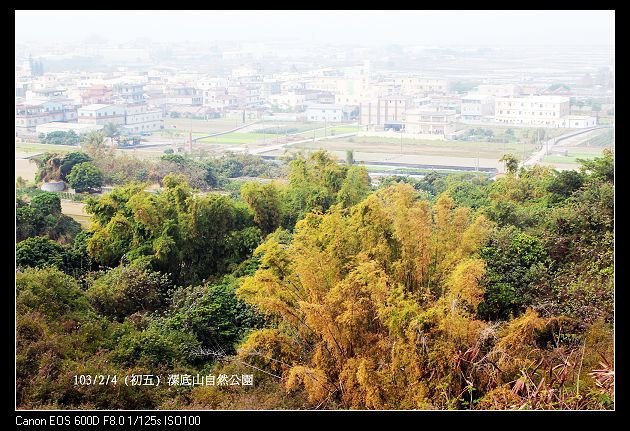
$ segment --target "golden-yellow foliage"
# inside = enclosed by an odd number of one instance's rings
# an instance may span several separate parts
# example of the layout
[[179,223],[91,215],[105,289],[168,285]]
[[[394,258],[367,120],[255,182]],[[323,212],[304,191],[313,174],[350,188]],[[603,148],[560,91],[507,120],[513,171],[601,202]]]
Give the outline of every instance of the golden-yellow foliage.
[[498,341],[496,345],[497,348],[506,351],[513,351],[524,346],[532,346],[537,332],[541,330],[545,327],[549,320],[544,318],[539,317],[538,313],[532,309],[527,309],[523,315],[510,321],[501,333]]
[[[254,346],[290,366],[281,370],[287,389],[302,391],[314,406],[333,401],[346,408],[425,408],[441,407],[431,401],[437,386],[452,398],[467,384],[455,375],[471,367],[455,357],[462,352],[467,352],[465,358],[474,359],[470,352],[479,351],[479,343],[486,324],[474,318],[474,313],[484,293],[478,283],[484,272],[484,263],[475,255],[489,232],[489,222],[481,216],[474,219],[468,209],[457,208],[449,196],[441,196],[433,207],[426,201],[418,200],[418,193],[408,185],[401,184],[378,192],[349,209],[334,207],[326,214],[310,214],[297,224],[291,244],[286,246],[271,237],[255,251],[262,258],[259,270],[245,281],[237,294],[266,313],[277,318],[278,328],[272,333],[253,332],[239,351],[239,355],[247,354]],[[286,351],[289,345],[296,346],[291,355]]]
[[514,393],[508,385],[504,385],[495,388],[486,393],[477,406],[478,409],[487,410],[499,410],[514,409],[519,407],[522,401],[521,397]]
[[303,387],[307,394],[308,401],[312,403],[320,403],[324,401],[326,397],[334,393],[334,390],[327,380],[325,373],[321,370],[303,366],[296,366],[290,369],[286,382],[286,386],[287,390],[297,389],[298,388]]
[[250,334],[241,345],[238,352],[238,357],[245,362],[270,370],[274,373],[283,372],[287,371],[294,363],[300,359],[300,347],[299,343],[276,329],[272,329],[268,328],[255,331]]
[[471,258],[462,261],[457,265],[450,275],[447,282],[448,286],[448,292],[447,297],[457,302],[462,301],[472,307],[473,313],[479,304],[483,299],[483,290],[479,284],[482,277],[485,273],[485,264],[483,260],[478,258]]

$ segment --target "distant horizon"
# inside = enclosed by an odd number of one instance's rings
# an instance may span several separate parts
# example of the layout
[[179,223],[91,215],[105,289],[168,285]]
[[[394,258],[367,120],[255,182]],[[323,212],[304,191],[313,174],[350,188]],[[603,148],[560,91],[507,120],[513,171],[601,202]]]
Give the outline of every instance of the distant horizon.
[[[154,11],[97,11],[33,11],[15,10],[16,44],[43,43],[60,43],[77,44],[95,36],[103,38],[109,44],[121,44],[133,42],[143,38],[155,43],[198,43],[249,42],[266,43],[290,42],[324,44],[335,44],[341,46],[381,47],[390,45],[440,47],[487,47],[500,48],[529,46],[534,47],[614,47],[614,33],[615,15],[613,10],[579,11],[483,11],[479,10],[459,11],[416,10],[408,11],[321,11],[289,11],[285,10],[247,11]],[[108,31],[114,21],[116,25],[115,33],[98,34],[99,28]]]

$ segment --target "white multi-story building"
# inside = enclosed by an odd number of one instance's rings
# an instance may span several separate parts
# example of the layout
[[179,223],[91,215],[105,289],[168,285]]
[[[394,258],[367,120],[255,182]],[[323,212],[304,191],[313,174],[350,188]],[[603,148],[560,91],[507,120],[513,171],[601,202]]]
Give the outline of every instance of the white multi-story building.
[[591,116],[570,115],[562,117],[558,123],[558,127],[565,128],[586,128],[593,127],[597,125],[597,118]]
[[363,101],[360,105],[360,124],[369,129],[379,129],[389,123],[397,123],[402,124],[406,111],[413,106],[413,100],[411,97],[395,96],[389,96],[387,97],[379,97]]
[[123,104],[140,103],[144,103],[144,86],[142,83],[128,82],[120,82],[113,85],[113,98],[115,103]]
[[406,111],[404,123],[405,133],[420,134],[446,135],[455,131],[455,125],[457,114],[455,110],[449,110],[438,107],[425,107],[421,109],[411,109]]
[[78,123],[104,125],[109,123],[113,123],[117,125],[125,125],[125,109],[122,105],[104,104],[93,104],[84,106],[78,109]]
[[268,101],[273,105],[275,105],[281,108],[300,109],[310,102],[315,102],[318,98],[319,92],[314,90],[298,90],[296,91],[291,91],[286,93],[282,93],[269,96]]
[[340,122],[349,119],[349,111],[341,105],[331,104],[316,104],[314,103],[307,105],[305,113],[306,120],[316,122]]
[[166,94],[167,104],[172,105],[198,106],[202,105],[203,101],[203,93],[195,88],[188,86],[174,86],[169,88]]
[[139,133],[145,131],[153,131],[163,129],[162,110],[149,110],[147,104],[132,104],[124,106],[118,105],[94,104],[79,109],[79,123],[103,125],[113,123],[119,126],[122,131],[129,133]]
[[135,105],[130,105],[125,107],[125,124],[121,129],[129,133],[138,133],[159,130],[163,128],[163,118],[161,110],[149,110],[146,104]]
[[238,99],[236,96],[223,93],[214,95],[211,99],[204,99],[204,106],[215,110],[220,112],[224,112],[225,110],[234,108],[238,106]]
[[30,100],[32,101],[16,103],[16,118],[15,116],[16,131],[24,133],[36,131],[36,126],[46,123],[60,121],[60,122],[77,121],[77,109],[72,105],[59,101],[37,100]]
[[207,88],[202,91],[202,98],[203,96],[202,102],[203,106],[211,107],[215,107],[217,101],[219,96],[224,96],[228,95],[227,88],[223,87],[213,87],[211,88]]
[[529,96],[520,98],[512,97],[500,97],[495,99],[495,120],[500,123],[504,124],[540,127],[558,127],[559,122],[562,117],[569,115],[570,111],[570,98],[562,96]]
[[480,121],[488,119],[494,115],[494,98],[491,96],[480,94],[469,94],[461,98],[461,107],[460,112],[462,121]]

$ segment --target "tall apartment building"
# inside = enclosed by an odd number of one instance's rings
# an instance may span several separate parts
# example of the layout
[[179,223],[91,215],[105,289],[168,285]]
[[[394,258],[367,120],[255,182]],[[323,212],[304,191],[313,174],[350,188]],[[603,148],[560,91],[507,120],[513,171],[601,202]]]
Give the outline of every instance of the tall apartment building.
[[512,97],[500,97],[495,99],[495,119],[498,123],[528,126],[549,127],[558,127],[559,122],[562,117],[569,115],[570,111],[570,98],[561,96],[529,96],[520,98]]

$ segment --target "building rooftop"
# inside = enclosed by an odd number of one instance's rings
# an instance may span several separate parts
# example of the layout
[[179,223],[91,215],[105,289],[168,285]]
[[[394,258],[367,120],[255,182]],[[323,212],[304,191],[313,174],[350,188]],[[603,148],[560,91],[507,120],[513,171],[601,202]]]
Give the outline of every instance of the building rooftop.
[[50,87],[52,88],[45,88],[35,89],[31,90],[35,93],[38,93],[43,94],[59,92],[64,92],[68,90],[64,88],[54,88]]
[[529,96],[515,97],[500,97],[496,100],[506,101],[511,100],[515,100],[524,99],[533,101],[541,103],[557,103],[566,102],[570,101],[570,98],[565,96],[559,96],[547,95],[543,96],[533,95],[527,95]]
[[90,104],[92,105],[87,105],[83,107],[79,108],[82,110],[94,111],[98,110],[112,106],[111,104]]
[[33,106],[42,106],[48,104],[59,104],[65,101],[67,101],[66,99],[62,100],[52,100],[40,99],[32,98],[34,99],[29,99],[23,100],[22,105],[35,107]]

